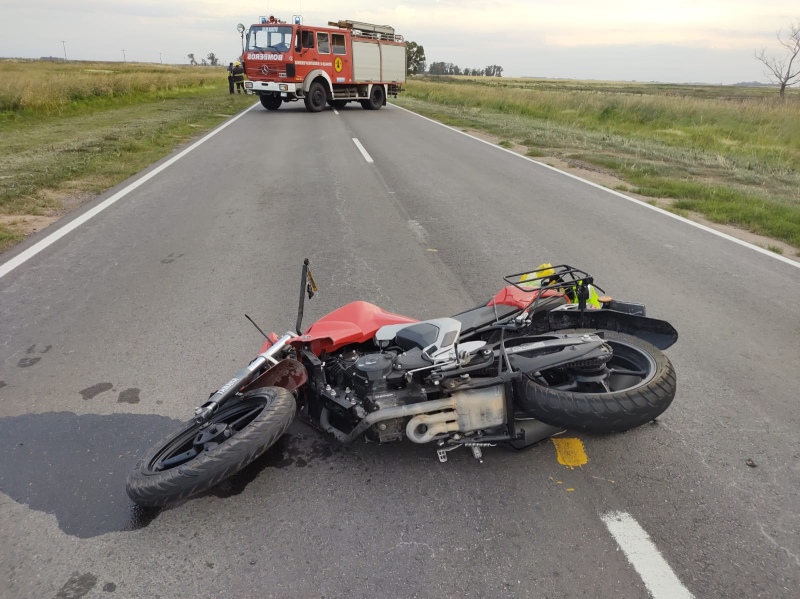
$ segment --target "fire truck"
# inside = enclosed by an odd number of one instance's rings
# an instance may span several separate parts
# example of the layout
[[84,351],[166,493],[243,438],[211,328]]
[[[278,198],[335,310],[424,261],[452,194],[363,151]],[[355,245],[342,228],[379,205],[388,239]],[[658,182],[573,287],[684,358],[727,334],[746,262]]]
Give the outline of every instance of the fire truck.
[[406,80],[406,48],[403,37],[396,34],[392,27],[347,20],[328,23],[328,27],[314,27],[303,24],[300,17],[294,17],[292,25],[271,16],[261,18],[259,23],[250,26],[245,39],[243,25],[238,26],[243,38],[242,61],[247,79],[245,86],[259,96],[262,104],[267,110],[276,110],[285,102],[303,100],[308,111],[317,112],[324,110],[326,104],[339,109],[351,101],[357,101],[367,110],[377,110],[386,104],[387,96],[396,97]]

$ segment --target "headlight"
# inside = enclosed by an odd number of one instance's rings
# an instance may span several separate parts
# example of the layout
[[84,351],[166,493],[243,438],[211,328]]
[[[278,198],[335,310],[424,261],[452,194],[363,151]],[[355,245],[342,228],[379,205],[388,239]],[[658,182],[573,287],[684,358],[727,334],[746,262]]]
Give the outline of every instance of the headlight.
[[245,87],[250,89],[253,88],[253,83],[250,81],[246,81],[245,83]]
[[279,90],[282,91],[288,91],[288,85],[284,84],[280,84],[279,86]]

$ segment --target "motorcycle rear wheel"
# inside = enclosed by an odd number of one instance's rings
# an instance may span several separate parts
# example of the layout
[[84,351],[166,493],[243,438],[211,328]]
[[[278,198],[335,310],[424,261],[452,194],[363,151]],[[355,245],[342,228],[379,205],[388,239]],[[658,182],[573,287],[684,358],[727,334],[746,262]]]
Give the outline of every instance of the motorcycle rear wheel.
[[295,399],[289,391],[276,387],[266,387],[250,391],[240,398],[232,399],[215,413],[207,426],[202,426],[191,420],[153,446],[137,464],[128,477],[126,488],[129,497],[139,506],[156,507],[189,498],[209,489],[239,471],[261,455],[283,435],[293,420],[296,408]]
[[[633,336],[604,330],[604,338],[615,354],[602,370],[595,370],[595,376],[585,376],[580,370],[565,368],[552,373],[528,374],[514,385],[515,402],[526,413],[547,424],[577,431],[603,434],[627,431],[653,420],[665,411],[674,399],[676,391],[676,373],[669,359],[657,347]],[[560,332],[585,332],[569,330]]]

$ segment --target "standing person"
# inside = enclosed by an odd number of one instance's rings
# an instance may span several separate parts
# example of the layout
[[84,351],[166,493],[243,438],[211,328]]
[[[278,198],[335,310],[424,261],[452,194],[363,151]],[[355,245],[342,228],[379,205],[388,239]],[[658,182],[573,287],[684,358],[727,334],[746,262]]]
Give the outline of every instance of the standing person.
[[233,77],[236,84],[236,88],[237,94],[242,93],[242,91],[246,92],[244,85],[244,70],[239,61],[237,61],[232,71]]
[[227,70],[228,76],[229,92],[231,95],[234,94],[234,74],[233,76],[234,63],[232,62],[228,64]]

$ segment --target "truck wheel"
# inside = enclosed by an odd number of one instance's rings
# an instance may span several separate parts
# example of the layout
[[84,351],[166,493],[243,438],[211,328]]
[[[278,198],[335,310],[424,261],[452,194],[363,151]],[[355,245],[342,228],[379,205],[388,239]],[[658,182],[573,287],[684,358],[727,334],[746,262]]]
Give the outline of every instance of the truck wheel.
[[277,110],[281,105],[283,100],[280,96],[276,95],[268,95],[264,94],[260,95],[260,99],[262,106],[268,110]]
[[305,106],[309,112],[319,112],[323,110],[326,104],[327,99],[327,95],[324,85],[318,81],[314,81],[311,85],[304,99]]
[[383,86],[379,85],[373,85],[368,100],[362,100],[361,103],[362,107],[369,110],[377,110],[381,108],[385,102],[385,94]]

